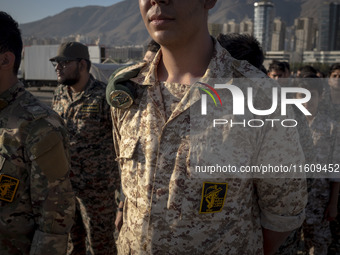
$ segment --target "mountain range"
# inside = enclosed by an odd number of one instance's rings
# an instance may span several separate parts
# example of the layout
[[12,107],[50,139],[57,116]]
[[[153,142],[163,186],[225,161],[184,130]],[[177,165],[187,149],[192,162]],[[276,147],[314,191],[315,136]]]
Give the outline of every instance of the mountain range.
[[[140,45],[144,44],[149,40],[149,36],[142,20],[139,10],[138,4],[136,0],[125,0],[108,7],[95,6],[77,7],[68,9],[58,14],[33,22],[20,25],[23,37],[48,38],[58,38],[82,35],[91,38],[100,38],[100,44],[109,46],[134,45]],[[224,23],[228,20],[233,19],[239,23],[243,18],[248,17],[252,19],[254,15],[254,4],[255,0],[218,0],[215,6],[209,13],[209,23]],[[318,7],[325,1],[319,0],[273,0],[275,7],[275,16],[280,18],[286,22],[287,26],[293,25],[295,18],[302,17],[312,17],[317,18]]]

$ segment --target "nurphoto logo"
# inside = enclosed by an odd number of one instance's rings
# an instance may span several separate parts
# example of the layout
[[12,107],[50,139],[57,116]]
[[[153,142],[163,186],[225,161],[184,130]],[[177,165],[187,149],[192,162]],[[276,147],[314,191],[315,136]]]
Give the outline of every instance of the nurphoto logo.
[[[271,87],[271,107],[267,109],[256,109],[254,105],[254,95],[252,87],[248,87],[246,95],[244,93],[239,87],[231,84],[215,84],[213,87],[205,83],[197,82],[200,84],[205,86],[206,88],[199,87],[199,89],[206,93],[201,95],[201,115],[207,115],[208,109],[207,94],[212,99],[216,107],[223,107],[221,96],[216,90],[221,90],[225,89],[229,91],[232,97],[233,115],[241,116],[241,115],[245,116],[245,106],[247,106],[250,113],[259,116],[269,116],[277,110],[277,107],[280,107],[282,117],[287,115],[287,105],[295,105],[304,115],[309,116],[311,114],[303,104],[307,103],[311,99],[311,95],[310,91],[304,88],[292,87]],[[240,122],[220,118],[213,120],[213,126],[230,124],[233,125],[240,125],[252,127],[262,127],[265,122],[270,122],[273,128],[276,122],[280,122],[283,127],[294,127],[298,125],[297,121],[294,119],[246,119]],[[290,98],[289,95],[298,93],[306,96],[302,98]],[[220,103],[220,105],[218,105],[214,95],[216,96]]]

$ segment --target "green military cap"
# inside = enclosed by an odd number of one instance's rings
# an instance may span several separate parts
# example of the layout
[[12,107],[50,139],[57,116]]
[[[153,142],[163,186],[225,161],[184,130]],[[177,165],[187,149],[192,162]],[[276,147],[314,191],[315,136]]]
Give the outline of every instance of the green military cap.
[[88,47],[85,45],[78,42],[64,42],[66,43],[62,43],[58,49],[58,51],[57,56],[54,57],[49,60],[51,61],[63,61],[80,59],[84,59],[89,60],[89,54]]

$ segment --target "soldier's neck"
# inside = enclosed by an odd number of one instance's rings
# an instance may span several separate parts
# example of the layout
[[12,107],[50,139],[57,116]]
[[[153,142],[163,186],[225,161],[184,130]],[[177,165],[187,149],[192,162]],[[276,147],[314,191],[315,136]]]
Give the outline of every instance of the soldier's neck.
[[1,77],[0,82],[0,95],[16,84],[18,81],[17,77],[14,75],[9,75]]
[[171,47],[167,46],[162,46],[162,58],[159,63],[157,73],[159,81],[164,81],[174,83],[188,84],[192,84],[194,80],[203,76],[204,75],[212,57],[213,53],[213,42],[209,34],[201,40],[196,40],[200,43],[195,43],[193,42],[189,44],[181,46],[176,45]]
[[90,75],[88,74],[86,75],[84,75],[80,77],[79,81],[75,84],[71,86],[70,87],[71,91],[74,93],[80,92],[84,90],[87,83],[90,77]]

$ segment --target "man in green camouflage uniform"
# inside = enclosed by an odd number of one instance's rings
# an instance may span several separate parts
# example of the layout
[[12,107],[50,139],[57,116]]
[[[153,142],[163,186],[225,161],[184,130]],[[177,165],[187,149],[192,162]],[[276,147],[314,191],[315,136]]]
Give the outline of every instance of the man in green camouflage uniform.
[[50,60],[54,62],[59,84],[54,94],[52,105],[53,109],[65,120],[70,136],[71,174],[71,182],[76,195],[77,203],[76,222],[72,230],[73,254],[116,254],[114,234],[115,228],[114,223],[116,210],[115,199],[115,189],[119,189],[119,176],[113,148],[112,125],[110,114],[110,108],[105,99],[106,84],[94,79],[89,73],[90,65],[88,49],[85,45],[75,42],[69,42],[61,45],[57,56]]
[[[248,165],[274,162],[299,164],[303,162],[303,156],[296,129],[270,128],[249,129],[238,126],[231,128],[221,128],[220,136],[206,138],[212,131],[209,126],[205,129],[199,119],[193,120],[190,113],[199,109],[200,94],[198,89],[190,91],[195,81],[213,85],[217,79],[222,83],[234,78],[251,78],[255,95],[267,94],[257,102],[266,110],[272,83],[265,75],[245,61],[237,61],[209,35],[207,24],[208,10],[215,6],[215,0],[192,0],[152,1],[140,0],[139,3],[142,16],[150,35],[162,47],[152,62],[130,67],[117,74],[116,79],[122,79],[131,71],[138,68],[142,69],[129,82],[135,82],[135,99],[130,107],[126,108],[129,96],[124,96],[127,89],[107,91],[110,103],[118,108],[111,108],[114,128],[115,147],[122,174],[122,189],[125,196],[122,227],[118,239],[118,250],[120,254],[252,254],[273,253],[291,230],[298,228],[304,220],[304,209],[307,198],[306,183],[304,179],[273,179],[229,178],[222,173],[213,177],[199,177],[190,167],[194,154],[199,158],[211,148],[220,160],[231,165]],[[194,135],[191,129],[195,127],[202,127],[202,131]],[[192,147],[192,138],[200,140],[196,147]],[[269,117],[274,119],[282,118],[277,112]],[[228,98],[221,96],[223,102],[230,102]],[[288,116],[292,117],[292,109],[289,107]],[[229,117],[238,120],[235,115]],[[260,81],[255,81],[257,76]]]
[[22,44],[20,32],[17,23],[6,13],[0,11],[0,251],[0,255],[27,254],[66,254],[69,234],[73,221],[75,210],[75,200],[69,177],[69,161],[67,133],[62,120],[57,114],[40,102],[32,95],[24,89],[23,85],[16,77],[21,60]]

